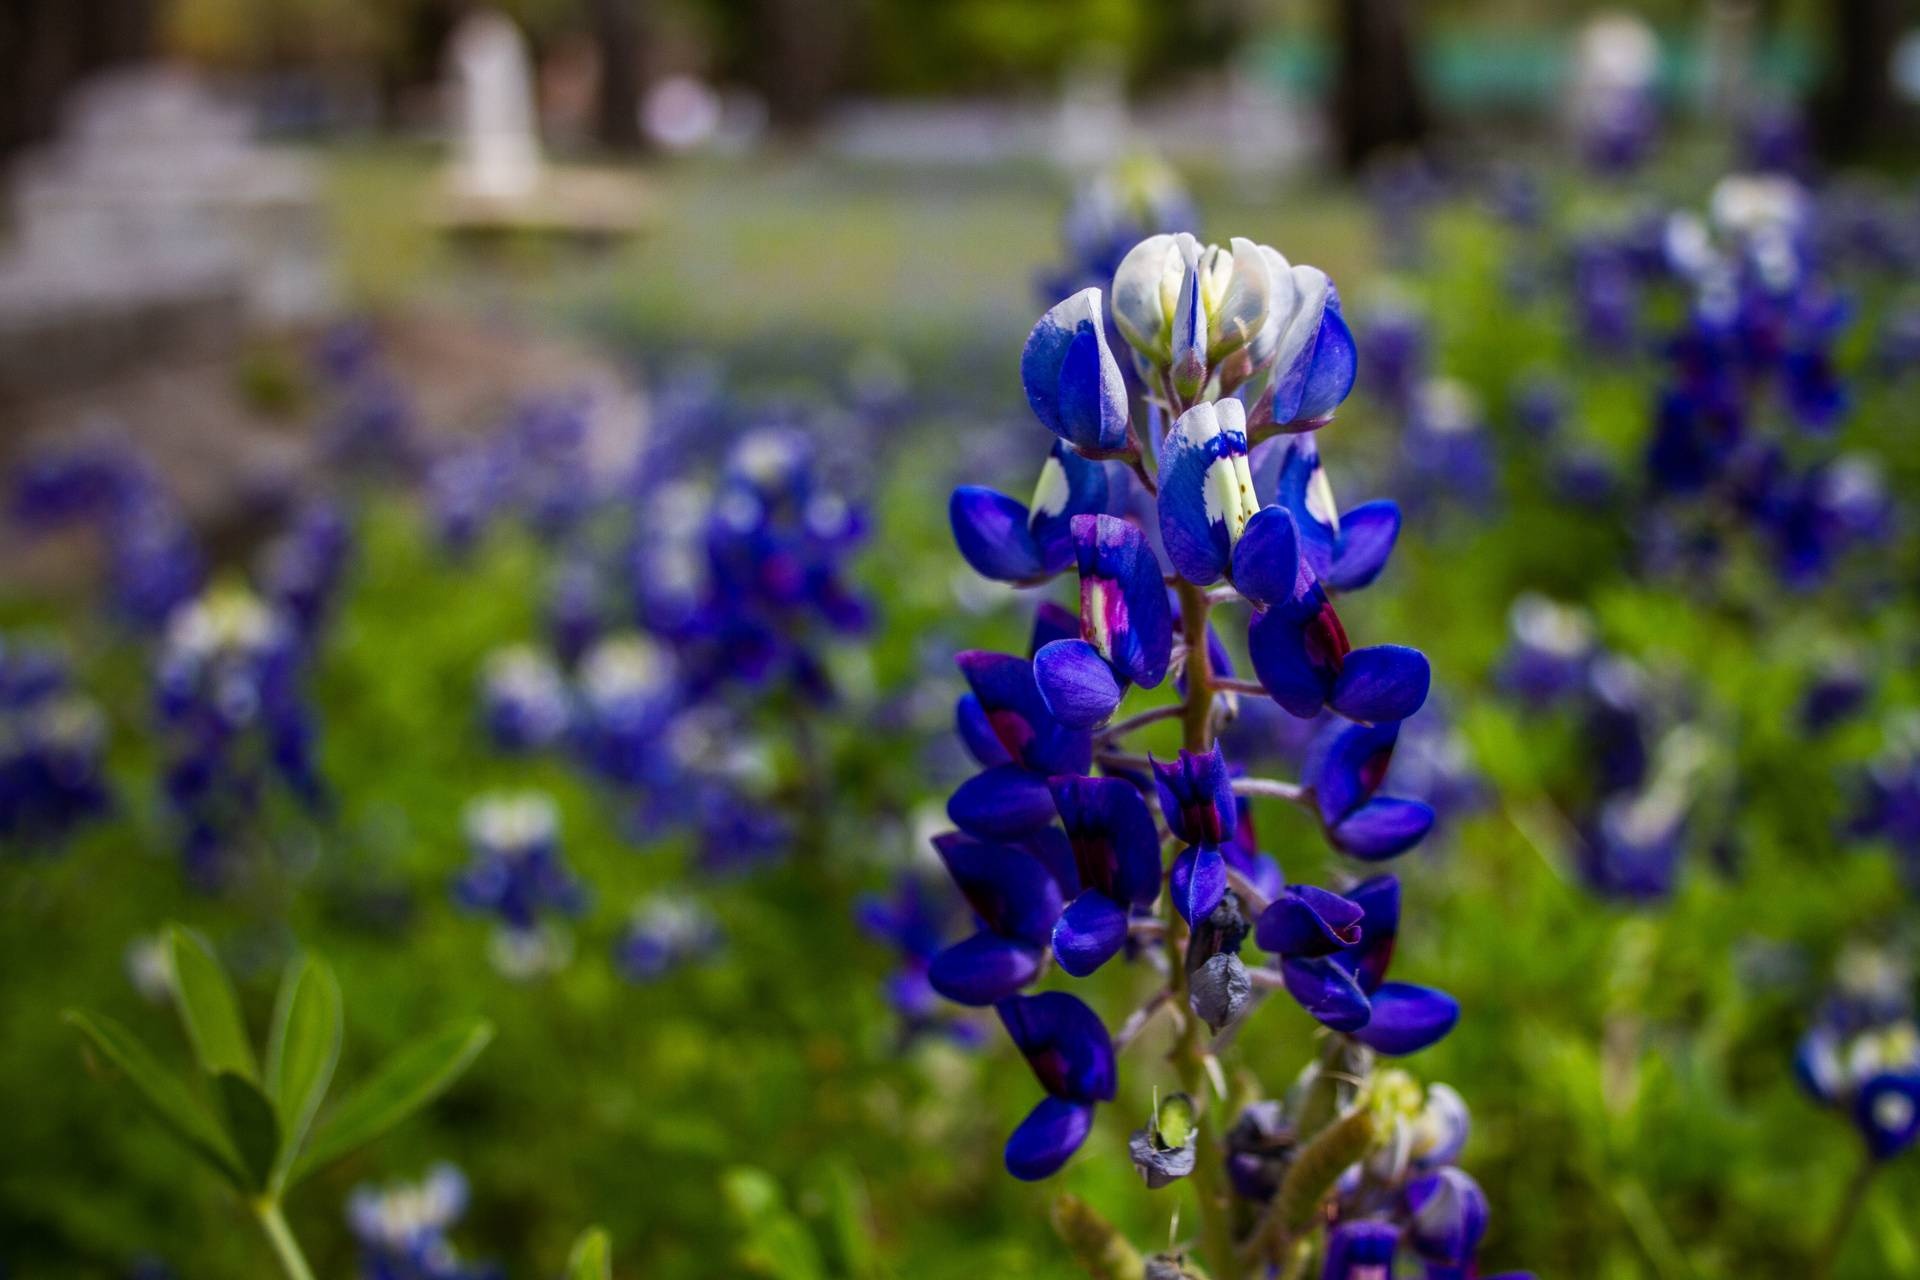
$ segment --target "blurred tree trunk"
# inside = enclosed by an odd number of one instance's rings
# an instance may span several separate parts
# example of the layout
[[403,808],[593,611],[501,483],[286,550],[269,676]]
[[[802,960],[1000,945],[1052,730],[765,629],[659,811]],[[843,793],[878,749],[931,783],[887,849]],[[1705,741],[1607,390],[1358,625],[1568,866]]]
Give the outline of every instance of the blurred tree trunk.
[[1355,171],[1378,151],[1419,144],[1427,135],[1430,120],[1418,80],[1410,0],[1333,0],[1338,47],[1338,63],[1334,82],[1333,113],[1342,164]]
[[155,51],[157,24],[154,0],[65,0],[61,3],[35,3],[30,0],[8,0],[0,5],[0,154],[50,134],[67,93],[83,77],[106,66],[149,59]]
[[1890,73],[1891,54],[1912,14],[1906,0],[1826,0],[1826,10],[1831,16],[1828,76],[1816,104],[1819,141],[1824,156],[1829,159],[1854,159],[1895,142],[1894,135],[1902,123],[1902,108],[1894,93]]
[[805,129],[820,122],[843,83],[849,41],[848,6],[831,0],[756,0],[749,36],[754,84],[767,103],[772,124],[786,130]]
[[595,129],[598,142],[606,148],[623,151],[639,150],[644,143],[638,116],[642,83],[640,66],[643,0],[590,0],[600,66]]

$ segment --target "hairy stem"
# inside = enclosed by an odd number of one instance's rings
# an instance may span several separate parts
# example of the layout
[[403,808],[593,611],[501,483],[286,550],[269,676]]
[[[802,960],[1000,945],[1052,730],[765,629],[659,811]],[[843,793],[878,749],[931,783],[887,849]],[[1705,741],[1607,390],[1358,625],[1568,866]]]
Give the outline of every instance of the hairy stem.
[[[1188,1005],[1184,950],[1187,932],[1180,927],[1168,893],[1166,946],[1171,994],[1182,1016],[1181,1032],[1173,1054],[1183,1089],[1192,1097],[1199,1112],[1194,1186],[1200,1222],[1200,1251],[1213,1280],[1239,1280],[1242,1273],[1233,1243],[1230,1202],[1224,1184],[1223,1156],[1218,1140],[1225,1118],[1219,1115],[1218,1101],[1209,1087],[1203,1023]],[[1182,581],[1178,587],[1186,649],[1185,670],[1187,695],[1181,709],[1184,748],[1195,753],[1210,749],[1213,704],[1206,633],[1209,603],[1203,590]]]
[[257,1221],[272,1247],[282,1270],[289,1280],[314,1280],[313,1273],[276,1200],[263,1199],[254,1202],[251,1207]]

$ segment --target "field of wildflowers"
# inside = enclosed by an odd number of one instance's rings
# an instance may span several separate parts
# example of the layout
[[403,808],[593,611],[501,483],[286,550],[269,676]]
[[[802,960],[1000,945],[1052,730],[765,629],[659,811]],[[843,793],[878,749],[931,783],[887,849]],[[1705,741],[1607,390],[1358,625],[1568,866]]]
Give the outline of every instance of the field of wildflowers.
[[[482,429],[422,421],[374,322],[334,328],[298,366],[327,465],[256,502],[261,538],[207,539],[128,437],[80,432],[23,460],[6,487],[11,538],[79,540],[96,572],[0,601],[0,965],[8,1160],[0,1180],[0,1266],[29,1276],[697,1277],[1641,1277],[1920,1275],[1920,1037],[1913,1020],[1920,870],[1919,207],[1911,187],[1806,178],[1789,138],[1760,132],[1622,178],[1620,139],[1586,159],[1385,170],[1358,192],[1246,192],[1142,160],[1067,195],[1028,175],[890,191],[870,174],[689,166],[662,195],[669,221],[610,270],[490,271],[522,319],[585,335],[644,369],[640,404],[533,386]],[[401,235],[381,246],[382,190],[421,181],[404,153],[345,153],[332,162],[370,302],[448,293],[451,270]]]

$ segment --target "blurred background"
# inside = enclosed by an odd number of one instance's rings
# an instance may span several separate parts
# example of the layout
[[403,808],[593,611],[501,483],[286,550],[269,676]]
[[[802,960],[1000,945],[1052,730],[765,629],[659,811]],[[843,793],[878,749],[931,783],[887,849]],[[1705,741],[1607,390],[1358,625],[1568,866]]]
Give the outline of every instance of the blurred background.
[[[284,960],[302,945],[329,957],[345,988],[350,1066],[455,1013],[485,1013],[501,1031],[470,1077],[419,1122],[301,1188],[288,1211],[321,1276],[402,1276],[348,1198],[451,1162],[465,1174],[435,1275],[552,1275],[587,1221],[613,1230],[621,1276],[1074,1276],[1046,1218],[1055,1190],[1083,1194],[1144,1242],[1166,1236],[1172,1193],[1148,1193],[1117,1152],[1148,1106],[1145,1082],[1103,1113],[1091,1151],[1043,1188],[1005,1177],[999,1148],[1035,1086],[999,1035],[924,990],[928,940],[960,935],[966,916],[925,845],[967,764],[951,731],[959,648],[1025,649],[1033,599],[967,570],[943,517],[955,483],[1027,491],[1040,455],[1016,360],[1035,316],[1157,230],[1252,238],[1332,274],[1361,348],[1358,390],[1324,440],[1344,496],[1397,498],[1408,517],[1394,566],[1347,623],[1427,650],[1437,692],[1403,737],[1391,782],[1441,811],[1441,833],[1410,860],[1403,965],[1461,997],[1461,1028],[1417,1063],[1474,1107],[1470,1168],[1495,1206],[1487,1257],[1553,1277],[1808,1275],[1861,1149],[1844,1096],[1795,1079],[1809,1032],[1910,1046],[1920,871],[1920,185],[1920,10],[1904,0],[1710,0],[1625,6],[1509,0],[522,0],[18,0],[0,12],[0,471],[0,1093],[11,1100],[0,1180],[0,1275],[261,1275],[244,1219],[87,1070],[59,1010],[102,1007],[181,1061],[153,936],[171,918],[211,937],[262,1028]],[[1920,1276],[1920,1160],[1886,1160],[1840,1245],[1837,1275]],[[1276,1088],[1312,1055],[1310,1020],[1273,1009],[1245,1037]],[[1260,802],[1261,844],[1302,880],[1332,863],[1310,822]],[[1248,712],[1235,751],[1298,764],[1302,733]],[[1086,986],[1114,1022],[1139,976],[1107,972]],[[532,847],[545,870],[503,888],[501,860]]]

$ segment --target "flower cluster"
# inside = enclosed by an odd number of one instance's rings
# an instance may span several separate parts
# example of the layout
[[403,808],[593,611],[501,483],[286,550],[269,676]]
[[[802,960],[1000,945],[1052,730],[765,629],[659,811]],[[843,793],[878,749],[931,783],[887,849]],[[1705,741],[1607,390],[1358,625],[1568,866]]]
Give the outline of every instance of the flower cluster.
[[164,795],[181,831],[183,861],[191,879],[202,886],[216,886],[231,872],[234,855],[251,834],[278,788],[310,811],[323,805],[324,793],[314,757],[315,719],[302,686],[302,644],[295,626],[282,613],[243,588],[219,587],[180,609],[168,624],[155,666],[155,698],[161,733]]
[[104,772],[106,721],[100,707],[76,687],[64,661],[53,651],[0,639],[0,849],[31,853],[56,851],[72,831],[111,808],[111,798]]
[[1607,651],[1597,640],[1592,620],[1583,610],[1528,593],[1516,599],[1509,613],[1509,641],[1497,678],[1504,689],[1531,712],[1569,709],[1578,727],[1582,786],[1564,801],[1579,837],[1579,869],[1590,888],[1604,896],[1640,902],[1660,901],[1672,893],[1697,800],[1708,747],[1700,732],[1685,723],[1669,723],[1674,699],[1658,696],[1646,671],[1627,657]]
[[643,983],[657,981],[677,969],[710,956],[722,945],[723,937],[718,921],[700,902],[687,896],[659,893],[635,904],[625,927],[615,944],[615,960],[620,972],[630,980]]
[[472,861],[453,883],[454,900],[465,909],[497,917],[492,954],[496,967],[510,976],[528,976],[562,967],[570,957],[570,937],[549,918],[576,914],[585,907],[585,891],[566,865],[559,848],[557,811],[551,799],[540,792],[481,796],[468,804],[465,825]]
[[1885,954],[1862,949],[1842,956],[1838,983],[1800,1043],[1795,1066],[1802,1085],[1815,1099],[1848,1115],[1875,1161],[1897,1156],[1920,1140],[1920,1028],[1916,1028],[1911,997],[1911,967]]
[[146,458],[126,440],[105,436],[31,455],[15,477],[12,501],[14,518],[31,531],[47,531],[83,523],[98,528],[105,542],[115,612],[129,624],[146,631],[162,629],[179,607],[199,593],[207,575],[200,547],[177,502]]
[[[1245,239],[1220,248],[1181,233],[1145,239],[1122,257],[1111,286],[1112,321],[1125,341],[1131,380],[1107,338],[1107,299],[1090,287],[1049,308],[1026,342],[1020,369],[1031,410],[1056,438],[1029,504],[977,486],[956,490],[949,511],[960,553],[984,576],[1031,587],[1076,570],[1079,612],[1043,603],[1027,655],[967,650],[956,659],[969,689],[957,706],[958,733],[981,769],[953,792],[937,850],[976,918],[975,932],[932,955],[926,976],[935,991],[964,1006],[993,1007],[1046,1094],[1008,1139],[1005,1164],[1018,1177],[1037,1180],[1057,1171],[1089,1137],[1097,1105],[1117,1096],[1119,1051],[1162,1011],[1176,1025],[1181,1113],[1161,1111],[1133,1145],[1152,1186],[1191,1170],[1201,1186],[1203,1252],[1213,1273],[1234,1275],[1249,1251],[1275,1266],[1304,1248],[1344,1166],[1383,1150],[1370,1135],[1326,1169],[1300,1218],[1275,1208],[1275,1189],[1246,1184],[1254,1212],[1236,1216],[1223,1183],[1231,1153],[1214,1128],[1209,1064],[1236,1024],[1269,992],[1284,991],[1325,1027],[1355,1089],[1341,1104],[1294,1116],[1289,1144],[1271,1148],[1283,1179],[1338,1124],[1363,1124],[1383,1095],[1373,1056],[1416,1053],[1450,1032],[1460,1008],[1444,991],[1386,978],[1402,915],[1399,879],[1378,873],[1331,888],[1290,882],[1256,843],[1246,797],[1282,798],[1315,816],[1331,846],[1363,865],[1391,859],[1420,841],[1434,821],[1427,803],[1382,792],[1401,721],[1421,708],[1431,680],[1426,657],[1398,644],[1353,645],[1335,602],[1383,572],[1400,529],[1400,509],[1388,500],[1339,509],[1313,433],[1329,422],[1355,382],[1357,351],[1328,276]],[[1219,727],[1250,697],[1303,721],[1319,720],[1299,782],[1239,776],[1219,743]],[[1158,971],[1161,987],[1114,1035],[1080,998],[1061,990],[1029,991],[1051,965],[1082,978],[1120,957]],[[1430,1229],[1465,1196],[1450,1179],[1395,1190],[1420,1241],[1465,1268],[1479,1231]],[[1128,752],[1128,735],[1177,718],[1182,745],[1169,761]],[[1131,692],[1166,686],[1179,700],[1114,719]],[[1354,1220],[1391,1224],[1386,1201],[1354,1200]],[[1243,650],[1254,679],[1237,678],[1233,650]],[[1242,626],[1215,628],[1228,610],[1245,612]]]
[[448,1238],[451,1228],[464,1215],[468,1202],[468,1184],[463,1174],[450,1163],[435,1164],[419,1182],[355,1187],[347,1204],[347,1221],[360,1246],[361,1280],[499,1280],[503,1273],[497,1266],[464,1262]]

